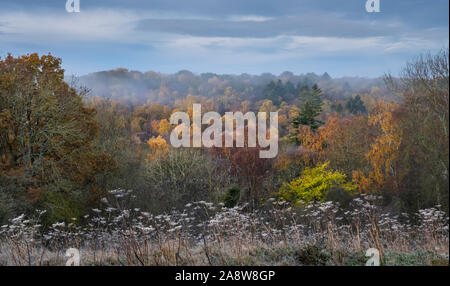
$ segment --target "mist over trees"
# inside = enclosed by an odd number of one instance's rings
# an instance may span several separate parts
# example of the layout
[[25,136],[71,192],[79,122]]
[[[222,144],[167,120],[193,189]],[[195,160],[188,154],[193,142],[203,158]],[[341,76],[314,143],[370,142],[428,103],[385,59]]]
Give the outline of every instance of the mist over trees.
[[[291,72],[285,72],[277,76],[269,73],[258,75],[243,74],[239,75],[206,73],[196,74],[186,70],[180,71],[174,74],[164,74],[151,71],[146,72],[132,71],[122,68],[114,70],[98,72],[82,76],[77,79],[79,84],[90,89],[92,95],[112,99],[126,104],[137,105],[148,103],[174,104],[176,100],[182,99],[189,95],[200,96],[207,98],[214,98],[220,101],[225,105],[231,101],[241,102],[247,100],[253,102],[269,99],[275,106],[279,106],[282,102],[293,103],[299,90],[304,87],[312,88],[316,83],[321,89],[325,98],[333,102],[343,101],[357,94],[372,98],[385,97],[392,99],[393,95],[386,87],[382,78],[371,79],[354,77],[332,78],[326,73],[319,75],[311,73],[296,75]],[[70,81],[70,76],[66,79]]]

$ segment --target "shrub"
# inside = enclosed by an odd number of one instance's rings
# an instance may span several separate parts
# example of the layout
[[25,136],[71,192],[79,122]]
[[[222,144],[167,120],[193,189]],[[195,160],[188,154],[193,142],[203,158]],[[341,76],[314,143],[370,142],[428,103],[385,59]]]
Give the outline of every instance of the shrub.
[[231,208],[237,205],[238,202],[240,198],[240,189],[237,187],[232,187],[228,189],[226,194],[224,198],[224,203],[226,207]]
[[313,201],[325,201],[327,195],[331,190],[342,189],[349,193],[353,193],[356,189],[355,185],[349,182],[346,182],[346,175],[329,169],[329,163],[327,162],[314,168],[307,168],[303,171],[302,176],[294,180],[290,183],[284,183],[279,192],[279,195],[285,199],[292,202],[296,205],[302,201],[306,203]]

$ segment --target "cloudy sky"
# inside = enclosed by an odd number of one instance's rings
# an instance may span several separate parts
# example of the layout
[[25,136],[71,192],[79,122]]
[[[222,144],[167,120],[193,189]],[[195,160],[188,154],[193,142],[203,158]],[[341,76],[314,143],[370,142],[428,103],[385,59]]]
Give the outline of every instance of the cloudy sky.
[[333,76],[379,76],[386,72],[397,73],[404,63],[420,53],[434,52],[449,45],[449,0],[381,0],[381,13],[367,13],[365,9],[366,0],[163,0],[80,0],[81,13],[67,13],[65,9],[66,0],[0,0],[0,58],[9,53],[17,55],[35,52],[50,53],[63,59],[63,66],[68,74],[82,75],[86,73],[123,67],[133,70],[173,73],[185,69],[198,73],[209,72],[238,74],[243,73],[259,74],[265,72],[277,74],[287,70],[297,73],[315,72],[320,74],[326,71]]

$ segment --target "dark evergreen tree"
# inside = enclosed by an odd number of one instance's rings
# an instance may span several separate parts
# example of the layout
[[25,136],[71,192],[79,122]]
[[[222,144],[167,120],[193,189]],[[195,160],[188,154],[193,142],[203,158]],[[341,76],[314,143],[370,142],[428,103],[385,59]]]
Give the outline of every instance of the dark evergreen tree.
[[322,93],[321,89],[315,83],[312,88],[308,93],[305,88],[299,95],[300,106],[299,104],[299,114],[291,120],[291,124],[295,131],[291,134],[291,138],[298,144],[299,142],[297,136],[298,132],[297,130],[300,125],[305,125],[310,127],[314,132],[324,123],[316,118],[322,113],[323,100],[321,99]]
[[344,109],[344,108],[341,103],[337,103],[339,104],[333,104],[331,105],[331,109],[340,115],[343,113]]
[[326,72],[320,77],[324,80],[331,80],[332,79],[330,75]]
[[275,106],[279,106],[279,105],[283,99],[283,98],[287,92],[281,80],[276,81],[278,82],[271,81],[268,85],[267,84],[263,91],[263,99],[267,99],[272,101],[272,102]]
[[355,115],[358,114],[365,114],[366,112],[367,111],[365,106],[359,95],[358,95],[353,98],[348,99],[347,103],[346,104],[346,108],[350,113]]

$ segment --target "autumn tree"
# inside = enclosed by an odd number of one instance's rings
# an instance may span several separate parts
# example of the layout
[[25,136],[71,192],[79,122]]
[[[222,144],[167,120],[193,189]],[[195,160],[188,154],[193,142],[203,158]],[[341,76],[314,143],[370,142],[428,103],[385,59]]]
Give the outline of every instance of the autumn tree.
[[169,147],[165,139],[164,139],[160,136],[156,137],[152,137],[146,142],[150,149],[150,153],[148,154],[147,155],[147,160],[151,160],[159,156],[163,156],[167,154],[169,150]]
[[376,128],[370,125],[367,116],[361,115],[342,118],[336,115],[329,117],[324,125],[319,128],[316,132],[312,132],[310,128],[306,126],[299,128],[298,140],[302,143],[303,147],[316,155],[312,157],[318,162],[322,162],[329,161],[332,168],[344,172],[347,176],[351,176],[354,170],[367,170],[369,164],[366,155],[369,151],[377,135]]
[[83,202],[95,198],[101,187],[95,183],[95,175],[104,169],[110,160],[109,156],[97,152],[91,144],[98,134],[98,126],[94,118],[96,110],[83,105],[83,96],[64,81],[64,70],[60,68],[61,60],[50,55],[38,56],[36,53],[15,58],[9,55],[0,62],[0,192],[9,192],[16,199],[38,204],[50,210],[49,216],[58,219],[80,216],[84,208]]
[[448,115],[449,80],[448,65],[448,49],[434,55],[422,56],[405,66],[400,79],[389,76],[385,78],[390,87],[402,100],[398,103],[385,103],[379,102],[375,104],[368,120],[369,125],[373,127],[377,134],[375,139],[366,155],[370,167],[368,171],[355,171],[353,176],[361,191],[381,193],[392,206],[399,210],[416,211],[417,209],[439,205],[448,211],[448,193],[449,187],[448,166],[449,162]]
[[399,194],[398,193],[400,189],[399,182],[401,174],[398,164],[398,157],[400,154],[400,146],[402,139],[402,133],[398,121],[394,115],[394,111],[397,106],[396,104],[379,102],[373,113],[369,115],[368,123],[379,131],[379,132],[366,156],[371,168],[367,176],[362,175],[359,170],[354,172],[354,177],[363,192],[374,192],[386,194],[387,191]]
[[423,55],[408,63],[403,70],[400,79],[396,79],[391,76],[386,76],[387,85],[401,98],[402,102],[396,112],[402,134],[402,140],[399,148],[402,152],[399,157],[404,165],[404,173],[403,178],[399,183],[402,187],[401,198],[412,210],[439,204],[448,211],[449,189],[449,52],[448,48],[434,55]]
[[[244,201],[249,203],[251,208],[255,208],[259,205],[259,200],[264,197],[262,193],[264,180],[268,175],[272,165],[272,159],[260,158],[260,151],[263,149],[258,144],[254,147],[248,147],[248,125],[244,129],[244,147],[215,147],[211,149],[212,154],[221,159],[231,162],[231,174],[237,178],[242,187],[241,199]],[[225,146],[225,137],[223,132],[222,137],[222,146]],[[236,136],[233,136],[233,146],[236,146]],[[267,130],[267,134],[269,134],[270,130]]]
[[337,189],[341,189],[351,194],[355,192],[356,186],[352,183],[347,181],[346,175],[330,169],[328,161],[314,168],[306,168],[300,177],[295,179],[289,183],[285,183],[280,189],[279,194],[282,198],[293,203],[295,205],[302,203],[306,204],[311,202],[320,201],[322,202],[326,200],[328,193]]
[[267,99],[263,101],[259,110],[261,112],[266,112],[268,116],[270,112],[275,112],[277,109],[274,105],[272,101]]
[[159,127],[158,131],[160,135],[167,136],[169,133],[171,129],[171,125],[167,119],[162,119],[159,123]]

